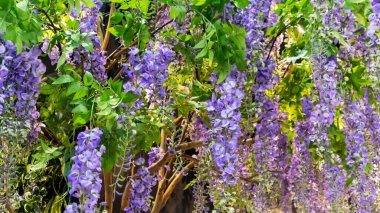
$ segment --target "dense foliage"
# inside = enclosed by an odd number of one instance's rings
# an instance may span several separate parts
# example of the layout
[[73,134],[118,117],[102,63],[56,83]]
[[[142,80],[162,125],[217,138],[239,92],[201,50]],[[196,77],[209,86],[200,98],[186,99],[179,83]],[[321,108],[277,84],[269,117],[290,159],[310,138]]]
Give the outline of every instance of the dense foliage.
[[[380,0],[374,0],[171,0],[0,0],[0,212],[155,212],[380,212],[380,207],[380,24]],[[191,195],[189,200],[177,200],[184,195]]]

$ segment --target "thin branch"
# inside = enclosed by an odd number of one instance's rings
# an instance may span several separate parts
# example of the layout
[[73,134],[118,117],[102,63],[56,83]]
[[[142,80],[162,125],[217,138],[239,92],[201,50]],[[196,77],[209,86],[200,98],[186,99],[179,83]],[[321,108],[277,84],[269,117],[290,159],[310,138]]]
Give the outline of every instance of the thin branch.
[[186,119],[185,122],[185,124],[182,130],[181,136],[179,142],[178,141],[179,144],[183,143],[185,138],[188,127],[188,119]]
[[37,9],[40,11],[46,16],[50,24],[53,28],[53,29],[56,34],[59,30],[54,24],[54,23],[46,11],[42,9]]
[[124,189],[121,202],[121,210],[123,210],[129,206],[129,205],[130,190],[132,186],[131,184],[131,180],[134,176],[134,169],[135,167],[133,162],[131,165],[131,178],[127,183]]
[[174,21],[174,19],[172,19],[168,21],[153,31],[152,31],[151,35],[153,36],[158,32],[168,25]]
[[107,25],[106,32],[101,48],[101,50],[105,51],[107,48],[109,42],[110,36],[109,28],[111,27],[111,19],[112,15],[115,10],[115,3],[111,3],[110,11],[109,13],[109,17]]
[[45,127],[41,127],[41,131],[42,131],[44,137],[48,140],[52,142],[52,144],[57,145],[57,146],[61,144],[60,140],[47,128]]
[[175,156],[170,156],[170,155],[167,151],[162,158],[150,166],[149,165],[148,171],[152,173],[156,171],[163,166],[173,158]]
[[[162,178],[161,179],[158,185],[158,186],[153,207],[151,212],[154,213],[159,213],[160,210],[162,205],[161,204],[166,185],[166,176],[167,176],[169,172],[163,167],[161,167],[158,175]],[[166,152],[167,150],[167,148],[165,144],[166,140],[166,136],[164,130],[165,129],[161,129],[161,142],[160,147],[162,152]]]
[[187,155],[185,155],[181,156],[182,159],[186,160],[196,163],[200,162],[198,161],[200,160]]
[[203,142],[201,141],[193,141],[195,142],[190,142],[177,145],[175,148],[176,151],[180,151],[179,150],[183,151],[195,148],[201,147],[203,144]]
[[179,173],[177,175],[170,184],[167,188],[163,196],[163,199],[161,205],[164,206],[166,205],[166,203],[170,197],[172,193],[177,185],[182,179],[186,172],[194,166],[194,162],[191,162],[187,165],[186,165],[184,169]]

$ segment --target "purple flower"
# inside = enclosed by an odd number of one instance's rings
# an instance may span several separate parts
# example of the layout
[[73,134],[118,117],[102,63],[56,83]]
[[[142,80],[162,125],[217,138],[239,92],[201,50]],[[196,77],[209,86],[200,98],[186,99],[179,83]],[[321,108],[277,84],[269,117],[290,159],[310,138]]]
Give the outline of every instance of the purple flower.
[[[157,43],[154,47],[152,44],[149,45],[149,49],[141,56],[138,55],[139,51],[137,48],[132,47],[129,53],[129,64],[124,64],[124,77],[125,81],[124,86],[125,92],[132,92],[136,94],[141,95],[140,91],[144,91],[145,98],[152,102],[156,102],[161,103],[161,100],[165,98],[166,94],[166,90],[164,84],[168,75],[167,71],[169,63],[171,62],[174,52],[170,50],[167,46],[162,45],[161,43]],[[131,82],[136,79],[136,86]]]
[[99,150],[97,149],[100,143],[102,134],[101,130],[98,128],[93,128],[95,129],[85,131],[78,134],[78,141],[75,150],[75,156],[71,158],[74,162],[67,180],[72,184],[69,193],[73,196],[79,198],[80,202],[79,204],[73,203],[66,207],[65,213],[76,212],[72,209],[78,209],[84,212],[93,212],[99,198],[102,185],[102,181],[100,177],[101,169],[101,156],[105,151],[105,147],[102,145]]
[[37,100],[40,90],[39,86],[41,82],[42,76],[46,69],[44,64],[38,58],[42,51],[37,47],[32,47],[29,51],[25,51],[17,55],[15,45],[9,41],[0,40],[0,57],[2,60],[0,66],[0,115],[4,113],[10,113],[25,121],[27,127],[29,132],[28,139],[29,142],[35,141],[40,130],[40,124],[37,120],[39,116],[36,106]]
[[221,179],[217,181],[222,184],[230,185],[234,185],[237,180],[236,174],[237,164],[237,154],[238,140],[242,134],[239,125],[241,118],[239,108],[244,95],[243,91],[241,89],[244,79],[243,74],[234,69],[227,77],[223,83],[215,86],[215,92],[212,97],[212,99],[207,102],[208,104],[207,108],[209,112],[209,117],[211,121],[212,130],[204,136],[208,139],[210,133],[210,135],[214,143],[211,147],[213,158],[217,168],[221,173]]
[[[69,63],[76,67],[83,67],[85,71],[91,72],[96,80],[100,82],[104,82],[107,80],[107,76],[105,66],[106,61],[105,52],[100,50],[100,39],[96,35],[96,22],[98,18],[100,10],[102,6],[102,1],[98,0],[92,0],[96,6],[90,8],[85,6],[81,5],[81,8],[83,16],[79,17],[79,21],[80,29],[81,33],[87,33],[91,34],[87,39],[92,42],[94,48],[94,52],[90,52],[82,46],[76,47],[71,53],[67,54],[67,59]],[[52,63],[56,61],[58,55],[56,51],[52,50],[51,57],[53,58]],[[76,14],[72,14],[74,17],[76,17]]]
[[130,206],[124,210],[127,212],[145,212],[149,211],[149,206],[151,198],[152,187],[156,185],[156,178],[149,172],[148,168],[143,165],[145,161],[142,157],[135,160],[135,164],[140,167],[136,171],[135,176],[132,177],[131,182],[130,196],[129,198]]

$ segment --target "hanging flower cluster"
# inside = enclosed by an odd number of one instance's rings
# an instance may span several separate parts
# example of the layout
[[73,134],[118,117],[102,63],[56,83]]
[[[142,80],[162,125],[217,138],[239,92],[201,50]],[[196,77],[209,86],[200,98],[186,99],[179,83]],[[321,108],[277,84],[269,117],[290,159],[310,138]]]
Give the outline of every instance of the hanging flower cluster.
[[[170,50],[167,46],[162,45],[161,43],[157,43],[154,47],[152,45],[151,50],[146,50],[142,56],[138,56],[139,50],[136,48],[131,48],[131,51],[129,53],[129,64],[124,64],[124,72],[126,81],[123,85],[125,92],[133,92],[141,96],[141,91],[145,91],[145,96],[149,101],[154,102],[161,103],[161,100],[165,98],[166,92],[164,85],[168,76],[167,70],[170,62],[171,62],[174,52]],[[136,86],[132,80],[135,80]]]
[[353,102],[347,107],[344,121],[346,125],[345,130],[346,139],[345,140],[348,154],[346,158],[347,164],[351,170],[351,174],[355,179],[350,186],[350,195],[352,206],[356,211],[363,212],[367,212],[376,211],[373,204],[376,199],[377,194],[372,180],[370,179],[366,170],[367,165],[370,161],[366,143],[366,119],[363,105],[359,102]]
[[17,54],[16,46],[11,41],[0,40],[0,56],[1,60],[0,69],[0,115],[4,113],[13,113],[19,118],[25,121],[25,126],[29,126],[29,132],[28,141],[34,141],[37,137],[40,130],[40,123],[36,120],[40,117],[36,107],[37,100],[40,90],[40,85],[42,76],[45,71],[45,66],[38,57],[40,56],[41,51],[38,47],[34,47],[27,51]]
[[124,210],[128,213],[141,212],[145,212],[149,211],[149,204],[150,204],[152,188],[156,185],[156,178],[150,173],[148,169],[144,164],[145,160],[143,158],[139,158],[135,161],[135,165],[139,167],[131,180],[131,185],[129,201],[130,203],[129,207]]
[[107,80],[107,75],[105,71],[105,65],[106,61],[105,52],[100,49],[100,39],[96,35],[97,30],[96,28],[96,24],[99,17],[99,12],[103,4],[101,0],[92,0],[95,6],[90,8],[83,5],[81,5],[81,14],[76,14],[75,10],[73,10],[72,14],[75,18],[79,18],[79,25],[81,33],[86,33],[89,35],[87,39],[93,44],[94,50],[91,52],[83,47],[84,46],[79,46],[66,56],[69,63],[73,65],[77,68],[80,68],[93,74],[96,80],[103,82]]
[[101,140],[102,132],[99,128],[93,128],[95,129],[85,131],[78,134],[78,141],[75,150],[75,156],[71,158],[74,162],[67,180],[71,183],[70,195],[79,199],[80,203],[72,203],[66,207],[65,213],[88,212],[93,212],[100,196],[100,191],[102,187],[102,181],[100,177],[101,169],[101,156],[105,151],[105,147],[101,144],[99,151],[98,148]]
[[[244,96],[244,93],[241,88],[244,82],[244,78],[243,74],[234,69],[226,78],[223,83],[215,86],[215,92],[212,96],[212,99],[208,103],[207,110],[210,112],[209,117],[210,118],[212,127],[211,132],[213,142],[211,150],[212,150],[213,158],[217,168],[217,170],[221,172],[221,177],[218,181],[219,184],[234,185],[237,179],[236,173],[237,161],[237,153],[238,141],[242,134],[239,125],[241,119],[241,115],[239,109],[242,100]],[[213,76],[213,80],[214,84],[217,76]]]

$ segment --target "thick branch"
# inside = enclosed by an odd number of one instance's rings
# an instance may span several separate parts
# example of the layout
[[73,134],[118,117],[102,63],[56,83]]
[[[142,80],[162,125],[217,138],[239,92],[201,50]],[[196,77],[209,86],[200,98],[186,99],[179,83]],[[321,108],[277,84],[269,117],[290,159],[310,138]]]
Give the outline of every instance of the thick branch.
[[131,181],[128,181],[126,185],[122,196],[121,205],[121,210],[123,210],[129,206],[130,188],[131,190],[132,184],[131,186]]

